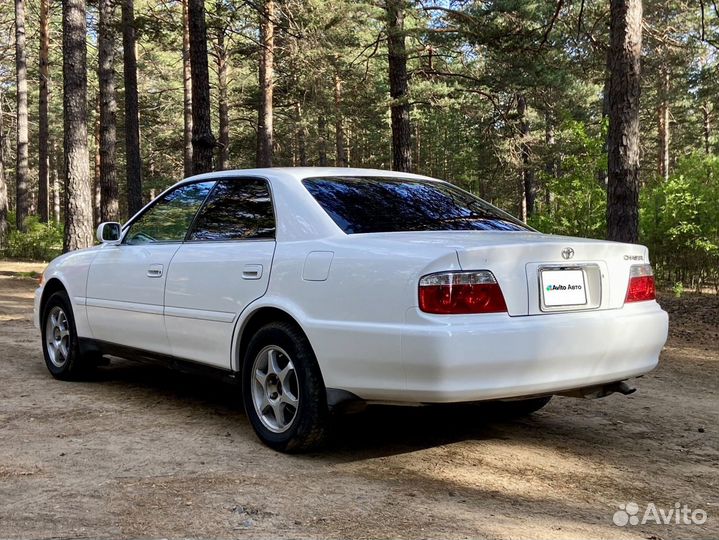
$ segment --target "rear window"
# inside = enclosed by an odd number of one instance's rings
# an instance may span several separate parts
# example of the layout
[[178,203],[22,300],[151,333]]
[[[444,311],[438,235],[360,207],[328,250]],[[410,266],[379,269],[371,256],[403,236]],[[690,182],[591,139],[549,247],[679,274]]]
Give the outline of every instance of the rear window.
[[303,184],[337,225],[347,234],[416,231],[478,230],[526,231],[531,229],[515,218],[484,201],[447,183],[410,179],[374,177],[320,177],[304,179]]

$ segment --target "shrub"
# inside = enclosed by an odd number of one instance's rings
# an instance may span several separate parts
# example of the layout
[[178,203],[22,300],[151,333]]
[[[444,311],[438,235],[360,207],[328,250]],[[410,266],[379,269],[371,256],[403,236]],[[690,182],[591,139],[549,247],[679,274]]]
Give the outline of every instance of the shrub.
[[3,255],[9,258],[48,261],[62,253],[63,241],[63,229],[61,225],[51,222],[46,224],[40,222],[37,216],[31,216],[25,221],[27,232],[21,232],[12,228],[9,234]]

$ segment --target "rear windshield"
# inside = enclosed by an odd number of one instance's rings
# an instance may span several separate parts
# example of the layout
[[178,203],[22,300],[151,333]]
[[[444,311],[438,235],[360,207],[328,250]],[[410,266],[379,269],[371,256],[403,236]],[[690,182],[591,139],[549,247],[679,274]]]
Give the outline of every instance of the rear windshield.
[[479,230],[525,231],[531,229],[515,218],[484,201],[447,183],[412,179],[373,177],[321,177],[304,179],[303,184],[339,227],[347,234],[414,231]]

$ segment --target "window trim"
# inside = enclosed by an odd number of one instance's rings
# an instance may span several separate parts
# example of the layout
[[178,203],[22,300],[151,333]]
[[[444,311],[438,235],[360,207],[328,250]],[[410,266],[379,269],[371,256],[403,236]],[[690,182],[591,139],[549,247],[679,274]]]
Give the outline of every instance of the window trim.
[[[140,213],[136,214],[133,218],[124,224],[122,234],[122,238],[119,245],[124,246],[141,246],[146,247],[150,245],[182,244],[194,222],[200,209],[203,208],[209,196],[214,190],[217,184],[218,180],[214,178],[205,178],[186,182],[182,182],[169,187],[143,208]],[[154,242],[146,244],[131,244],[127,242],[127,236],[131,227],[147,213],[155,207],[161,200],[166,195],[177,190],[191,185],[212,182],[212,186],[195,213],[189,227],[182,240],[162,241]]]
[[[249,242],[276,242],[277,238],[277,226],[278,222],[274,196],[271,183],[269,178],[260,176],[251,176],[234,176],[222,177],[214,179],[215,183],[195,215],[182,242],[187,244],[210,243]],[[273,219],[275,224],[273,237],[269,238],[247,238],[218,240],[198,239],[190,239],[190,236],[196,224],[197,219],[206,206],[217,186],[221,181],[238,182],[246,181],[249,180],[257,180],[265,183],[270,200],[272,208]]]

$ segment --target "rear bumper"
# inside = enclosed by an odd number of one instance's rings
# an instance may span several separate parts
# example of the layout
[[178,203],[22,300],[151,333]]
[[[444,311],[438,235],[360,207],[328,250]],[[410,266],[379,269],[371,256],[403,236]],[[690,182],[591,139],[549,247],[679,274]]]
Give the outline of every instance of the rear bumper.
[[406,389],[397,395],[397,400],[413,402],[454,402],[509,398],[556,392],[622,380],[644,374],[656,367],[660,352],[667,338],[668,316],[655,301],[625,305],[622,309],[519,317],[497,314],[477,316],[429,316],[416,310],[409,310],[402,337],[402,356],[406,379]]

